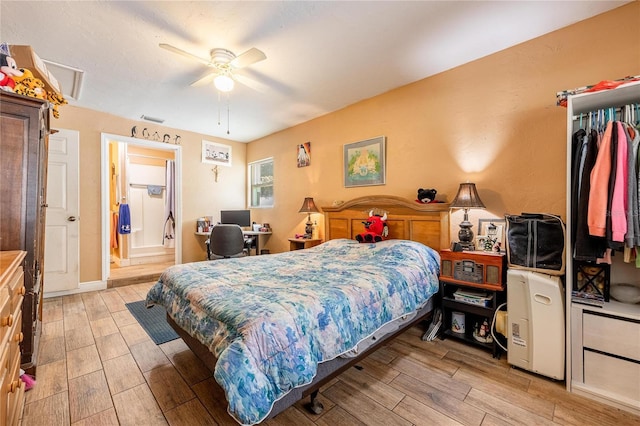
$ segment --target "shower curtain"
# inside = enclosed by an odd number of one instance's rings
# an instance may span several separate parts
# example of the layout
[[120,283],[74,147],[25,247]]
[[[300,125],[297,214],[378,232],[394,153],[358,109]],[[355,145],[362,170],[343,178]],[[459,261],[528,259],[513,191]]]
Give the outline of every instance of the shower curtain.
[[163,245],[169,248],[173,248],[175,244],[175,175],[175,161],[171,160],[166,160],[166,189],[165,210],[164,214],[165,220],[163,239]]

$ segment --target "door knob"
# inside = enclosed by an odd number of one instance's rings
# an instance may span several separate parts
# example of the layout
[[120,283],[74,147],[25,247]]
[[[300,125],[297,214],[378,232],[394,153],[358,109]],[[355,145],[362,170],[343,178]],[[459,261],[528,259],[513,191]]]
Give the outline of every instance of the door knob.
[[74,216],[69,216],[67,220],[71,222],[77,221],[75,220],[78,219]]

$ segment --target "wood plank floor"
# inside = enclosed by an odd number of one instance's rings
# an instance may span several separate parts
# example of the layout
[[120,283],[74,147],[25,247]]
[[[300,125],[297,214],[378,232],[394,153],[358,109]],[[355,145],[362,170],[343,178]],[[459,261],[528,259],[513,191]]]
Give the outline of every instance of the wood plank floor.
[[[40,342],[36,386],[27,392],[22,424],[26,426],[91,425],[237,425],[226,412],[226,404],[210,373],[180,339],[156,346],[125,307],[125,303],[143,299],[152,283],[143,283],[96,292],[46,299],[43,305],[43,330]],[[309,414],[300,402],[264,424],[271,425],[485,425],[639,425],[640,417],[566,392],[563,384],[510,367],[504,359],[493,359],[489,353],[449,339],[423,342],[420,338],[424,330],[415,326],[364,360],[360,369],[352,368],[321,389],[320,399],[326,409],[319,415]]]

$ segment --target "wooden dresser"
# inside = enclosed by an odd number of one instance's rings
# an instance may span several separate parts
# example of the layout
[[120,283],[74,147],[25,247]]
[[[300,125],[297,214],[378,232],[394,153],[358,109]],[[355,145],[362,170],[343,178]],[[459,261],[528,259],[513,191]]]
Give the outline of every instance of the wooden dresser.
[[25,386],[20,377],[20,344],[23,338],[22,328],[22,305],[25,293],[23,262],[26,255],[26,251],[0,251],[0,391],[0,425],[17,425],[23,407]]
[[41,302],[43,291],[44,247],[48,140],[49,130],[49,102],[1,91],[0,92],[0,251],[15,250],[25,251],[26,255],[23,262],[25,292],[24,296],[22,330],[24,337],[21,347],[22,351],[21,359],[22,368],[31,374],[35,374],[37,346],[41,323]]

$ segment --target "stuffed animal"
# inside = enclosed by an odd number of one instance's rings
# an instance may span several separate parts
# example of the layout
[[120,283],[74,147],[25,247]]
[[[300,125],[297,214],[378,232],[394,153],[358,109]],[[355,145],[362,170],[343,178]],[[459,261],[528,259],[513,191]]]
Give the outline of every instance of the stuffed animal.
[[67,104],[68,103],[64,97],[56,92],[45,90],[45,85],[42,80],[34,76],[31,70],[24,68],[26,69],[21,69],[22,73],[21,76],[14,78],[16,84],[14,89],[15,93],[21,94],[27,96],[41,99],[48,100],[51,105],[52,114],[54,118],[59,118],[59,113],[58,106]]
[[372,210],[369,214],[369,218],[363,223],[365,227],[366,231],[355,236],[357,242],[364,243],[381,242],[388,234],[388,227],[386,223],[387,219],[387,215],[386,213],[382,216],[378,215],[374,215]]
[[422,203],[430,203],[435,201],[436,193],[437,195],[437,190],[435,189],[426,189],[420,188],[417,192],[417,200],[415,201]]
[[62,95],[52,91],[47,91],[47,98],[52,105],[53,105],[52,110],[52,114],[55,118],[59,118],[59,114],[58,107],[60,105],[64,105],[68,103],[67,101]]
[[47,94],[44,88],[45,86],[43,82],[38,78],[34,77],[33,73],[28,69],[23,68],[20,76],[14,77],[15,84],[14,90],[16,93],[31,97],[47,100]]
[[0,53],[0,88],[4,90],[12,92],[15,86],[15,81],[14,77],[18,77],[22,76],[22,72],[17,66],[15,61],[12,57],[5,53]]

